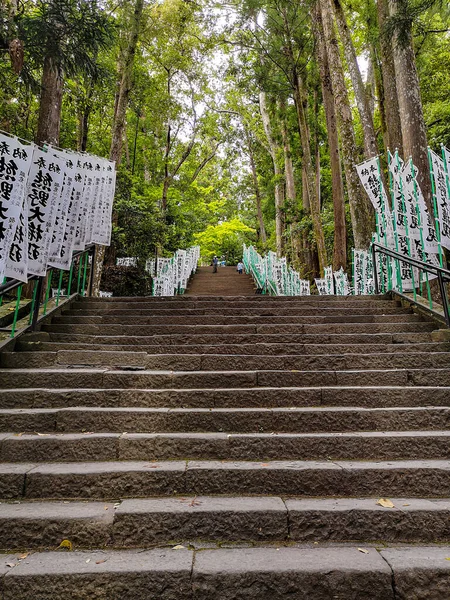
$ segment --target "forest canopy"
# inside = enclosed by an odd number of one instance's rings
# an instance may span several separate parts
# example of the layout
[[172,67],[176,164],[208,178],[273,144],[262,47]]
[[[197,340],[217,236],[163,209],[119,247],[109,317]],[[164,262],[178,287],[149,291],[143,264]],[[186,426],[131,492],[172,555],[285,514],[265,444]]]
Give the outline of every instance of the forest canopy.
[[367,248],[374,228],[374,212],[354,170],[358,162],[379,155],[385,168],[388,147],[414,159],[426,201],[431,203],[426,146],[439,152],[441,143],[450,147],[450,9],[447,2],[428,0],[231,0],[223,2],[199,0],[0,0],[0,130],[27,140],[93,153],[117,161],[118,179],[113,215],[113,242],[101,259],[112,265],[119,256],[136,256],[141,261],[200,243],[205,261],[217,254],[237,262],[242,243],[253,243],[261,253],[271,249],[283,256],[307,279],[318,275],[327,264],[348,269],[352,247]]

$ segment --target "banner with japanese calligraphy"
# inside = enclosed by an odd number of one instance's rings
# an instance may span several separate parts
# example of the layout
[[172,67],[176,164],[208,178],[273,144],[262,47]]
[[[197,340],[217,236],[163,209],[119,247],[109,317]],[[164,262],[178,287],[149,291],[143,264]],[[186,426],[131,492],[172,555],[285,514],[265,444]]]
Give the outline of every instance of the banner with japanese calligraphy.
[[[33,151],[33,146],[21,144],[18,140],[0,135],[0,284],[5,276],[6,265],[23,209],[26,189]],[[22,244],[20,243],[17,248],[20,254]],[[24,227],[17,240],[20,242]],[[21,224],[24,225],[24,219]]]
[[114,163],[94,156],[49,148],[42,149],[33,144],[23,144],[16,139],[0,133],[0,283],[6,276],[26,282],[29,275],[44,276],[48,266],[69,270],[74,250],[84,250],[87,244],[109,245],[111,234],[111,218],[116,176]]
[[366,251],[353,249],[353,293],[356,295],[369,295],[374,293],[374,281],[372,255]]
[[445,168],[446,166],[442,158],[430,149],[429,152],[431,173],[434,184],[434,190],[438,221],[439,225],[440,242],[443,247],[450,249],[450,182],[447,175],[450,164],[450,152],[444,148],[444,155],[448,161],[447,165],[447,173]]
[[377,242],[388,247],[392,245],[394,236],[392,226],[392,218],[388,198],[382,181],[379,161],[379,157],[374,157],[357,166],[356,169],[361,182],[375,210],[377,221]]

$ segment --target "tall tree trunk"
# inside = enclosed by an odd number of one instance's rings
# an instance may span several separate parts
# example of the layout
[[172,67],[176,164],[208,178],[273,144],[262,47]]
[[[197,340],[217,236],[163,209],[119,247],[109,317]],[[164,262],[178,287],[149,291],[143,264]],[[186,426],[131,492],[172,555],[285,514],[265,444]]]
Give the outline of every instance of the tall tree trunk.
[[265,227],[262,210],[262,203],[261,194],[256,166],[252,146],[250,135],[247,129],[245,130],[246,140],[252,175],[253,185],[254,189],[258,224],[258,233],[261,243],[265,245],[267,241],[267,237]]
[[387,142],[386,146],[392,150],[398,149],[401,155],[403,154],[402,135],[396,79],[392,45],[383,33],[385,23],[389,15],[389,0],[377,0],[377,17],[380,34],[380,47],[381,69],[384,97],[384,107],[386,123],[387,138]]
[[313,223],[314,235],[317,247],[319,266],[321,273],[327,265],[327,258],[324,234],[320,214],[319,200],[317,196],[316,175],[312,159],[310,133],[306,116],[306,111],[304,103],[303,82],[297,72],[294,83],[294,98],[297,111],[298,123],[302,148],[303,182],[304,191],[303,198],[307,197]]
[[[394,36],[392,42],[397,89],[403,145],[404,158],[412,157],[414,164],[418,170],[418,182],[422,190],[426,202],[431,215],[433,214],[431,187],[431,180],[429,176],[428,149],[427,136],[414,51],[411,28],[406,33],[406,41],[400,42],[398,34]],[[406,4],[406,0],[396,0],[391,3],[391,11],[393,15]]]
[[332,14],[332,8],[330,0],[319,0],[320,4],[323,30],[335,103],[344,164],[355,245],[356,249],[365,249],[369,246],[374,226],[374,212],[366,193],[361,185],[355,168],[359,158],[356,143],[351,109],[346,88],[343,68],[334,26]]
[[[126,114],[132,83],[132,75],[138,41],[139,37],[144,0],[135,0],[133,16],[130,35],[127,47],[124,54],[121,80],[115,108],[115,115],[112,130],[112,138],[110,152],[110,160],[115,161],[118,166],[122,157],[124,132],[126,124]],[[96,248],[93,278],[93,296],[99,296],[102,269],[105,253],[105,246],[97,246]],[[113,222],[118,219],[113,214]]]
[[41,92],[36,143],[40,145],[46,143],[58,146],[59,142],[61,117],[63,89],[63,75],[61,70],[52,57],[48,56],[44,59],[43,73],[41,83]]
[[284,244],[284,178],[283,170],[280,164],[280,149],[274,138],[270,117],[267,106],[266,93],[260,92],[259,98],[260,110],[263,124],[273,163],[275,184],[275,200],[276,222],[276,249],[278,258],[283,256]]
[[286,185],[286,199],[292,225],[290,229],[292,260],[294,267],[298,269],[302,250],[301,245],[301,241],[299,233],[299,218],[297,202],[297,197],[291,147],[287,122],[286,117],[286,107],[285,98],[279,100],[284,157]]
[[321,80],[322,94],[326,121],[328,142],[330,155],[330,162],[332,181],[332,192],[334,216],[334,237],[333,260],[333,267],[336,271],[342,266],[346,271],[347,261],[347,236],[345,212],[345,199],[339,145],[337,120],[327,54],[324,42],[320,16],[316,10],[314,28],[314,33],[316,40],[316,50]]
[[347,23],[345,14],[340,0],[333,0],[333,5],[340,38],[344,48],[344,53],[354,92],[357,106],[363,130],[364,148],[366,159],[378,155],[378,148],[373,120],[368,101],[365,88],[359,68],[355,49]]

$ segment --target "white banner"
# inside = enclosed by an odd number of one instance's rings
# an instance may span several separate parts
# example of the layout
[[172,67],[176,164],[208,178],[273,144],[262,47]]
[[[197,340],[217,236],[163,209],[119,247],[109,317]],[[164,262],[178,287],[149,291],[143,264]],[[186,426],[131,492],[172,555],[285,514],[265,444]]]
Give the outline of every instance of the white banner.
[[[16,139],[0,134],[0,284],[5,276],[6,264],[23,208],[28,175],[35,145],[27,146],[22,144]],[[15,254],[23,252],[19,236],[16,243]]]
[[56,213],[55,224],[52,235],[52,239],[50,245],[48,261],[49,265],[53,266],[54,261],[58,261],[61,257],[61,252],[65,234],[67,223],[69,206],[73,191],[77,171],[73,159],[73,155],[69,153],[52,149],[53,155],[65,161],[63,188]]
[[361,182],[368,195],[377,215],[377,226],[378,242],[383,245],[390,247],[393,242],[392,218],[388,198],[380,174],[379,157],[374,157],[355,167],[357,171]]
[[[440,240],[442,246],[450,250],[450,184],[447,179],[443,160],[435,153],[431,149],[429,151],[431,162],[431,170],[434,181],[435,195],[439,222]],[[450,168],[450,153],[445,150],[448,156],[448,168]]]

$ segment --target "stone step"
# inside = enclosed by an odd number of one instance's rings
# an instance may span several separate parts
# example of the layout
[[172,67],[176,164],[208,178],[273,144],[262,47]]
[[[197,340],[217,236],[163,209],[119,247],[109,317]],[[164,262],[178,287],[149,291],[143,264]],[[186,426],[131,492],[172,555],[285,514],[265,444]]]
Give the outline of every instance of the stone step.
[[209,316],[215,315],[234,316],[331,316],[341,316],[357,314],[362,315],[400,315],[413,314],[412,309],[395,306],[367,307],[360,305],[356,308],[352,307],[331,308],[327,306],[319,306],[315,308],[291,307],[287,305],[274,306],[273,308],[256,305],[252,308],[239,308],[232,306],[225,306],[217,310],[217,308],[162,308],[158,309],[152,308],[145,309],[136,307],[130,308],[116,308],[113,304],[103,306],[97,309],[91,308],[73,308],[73,304],[69,309],[62,309],[62,315],[85,316],[140,316],[191,316],[195,317],[204,315]]
[[200,345],[214,345],[219,343],[223,345],[262,344],[312,344],[316,345],[329,344],[379,344],[428,343],[432,341],[432,333],[365,333],[353,334],[349,333],[297,334],[225,334],[220,336],[208,334],[194,335],[188,334],[132,335],[105,335],[97,333],[93,334],[59,333],[51,333],[41,333],[40,336],[49,336],[50,341],[80,343],[89,343],[138,346],[145,345],[187,345],[191,346]]
[[206,600],[232,598],[236,600],[255,598],[262,600],[345,598],[363,598],[367,600],[394,600],[398,598],[443,598],[441,591],[447,589],[450,569],[445,560],[448,547],[414,547],[386,548],[379,551],[372,545],[362,551],[355,546],[315,548],[301,547],[269,547],[246,548],[201,548],[197,550],[161,548],[143,551],[131,550],[96,552],[55,552],[35,553],[23,559],[2,554],[1,569],[5,600],[68,598],[78,600],[89,598],[131,600]]
[[182,540],[194,541],[239,542],[351,542],[416,543],[449,542],[450,499],[391,498],[394,508],[385,508],[377,504],[378,498],[315,499],[268,497],[192,497],[129,499],[115,504],[94,502],[23,502],[3,505],[0,517],[0,548],[8,552],[25,548],[36,550],[57,548],[63,539],[69,539],[76,549],[103,547],[132,548],[173,543]]
[[16,408],[0,410],[0,432],[55,433],[59,432],[72,433],[90,431],[110,433],[201,432],[282,432],[305,433],[365,431],[421,431],[444,430],[450,425],[450,408],[439,406],[392,408],[329,407],[247,408],[98,408],[82,406],[73,408],[28,409]]
[[[368,315],[347,315],[315,316],[277,315],[224,316],[220,315],[189,316],[170,316],[170,325],[249,325],[319,324],[324,323],[336,324],[391,323],[408,323],[425,322],[421,316],[414,314]],[[113,315],[64,315],[52,317],[52,324],[65,325],[98,325],[117,324],[126,326],[133,325],[166,325],[168,321],[168,316],[142,315],[119,316]]]
[[444,598],[441,592],[448,589],[450,568],[445,560],[449,547],[410,546],[378,549],[371,545],[363,549],[353,546],[315,548],[298,546],[294,547],[200,548],[196,551],[187,549],[159,548],[148,550],[124,550],[97,552],[53,552],[35,553],[22,559],[9,555],[2,555],[1,567],[5,600],[27,600],[31,597],[37,600],[68,597],[72,600],[84,600],[88,598],[131,600],[207,600],[228,598],[238,600],[256,598],[263,600],[350,598],[372,600],[394,600],[402,598]]
[[2,353],[0,357],[1,366],[5,368],[50,368],[60,366],[84,366],[142,367],[143,369],[156,370],[212,371],[216,369],[231,371],[270,370],[288,370],[317,371],[324,370],[395,369],[411,367],[417,369],[446,367],[450,365],[450,352],[400,353],[353,354],[289,355],[266,356],[260,355],[189,354],[162,354],[150,355],[144,352],[81,350],[60,350],[56,352],[18,352]]
[[200,337],[204,335],[225,336],[231,334],[260,334],[264,335],[275,334],[317,334],[386,333],[390,334],[397,333],[424,333],[431,332],[437,329],[436,324],[429,322],[401,323],[361,323],[297,324],[229,325],[135,325],[81,324],[46,324],[42,325],[42,331],[54,333],[68,333],[98,335],[110,335],[114,336],[121,335],[136,336],[169,335],[187,335]]
[[97,499],[101,500],[169,495],[283,495],[309,497],[355,497],[359,496],[400,497],[446,497],[450,488],[450,464],[448,460],[393,460],[377,462],[351,461],[275,461],[269,462],[184,460],[155,462],[143,461],[52,463],[22,463],[0,464],[0,497],[4,499]]
[[310,407],[359,407],[374,408],[417,407],[432,408],[437,406],[450,407],[450,387],[418,386],[414,387],[400,386],[329,387],[277,388],[180,389],[155,389],[85,388],[81,385],[77,388],[68,389],[30,388],[22,388],[0,389],[0,404],[4,409],[51,408],[87,407],[194,408],[211,408]]
[[[431,342],[430,343],[404,344],[272,344],[248,344],[184,345],[133,345],[134,352],[144,352],[150,354],[211,354],[268,356],[291,355],[315,355],[332,354],[341,355],[390,353],[401,354],[443,352],[450,352],[450,342]],[[47,341],[22,341],[18,339],[15,348],[16,352],[57,352],[61,350],[130,352],[130,345],[58,342]]]
[[431,386],[450,386],[450,368],[420,369],[361,370],[311,371],[292,370],[288,371],[278,370],[240,371],[142,371],[111,369],[101,367],[80,369],[51,368],[47,369],[1,369],[0,374],[0,389],[32,388],[89,388],[106,389],[110,388],[137,389],[191,389],[271,387],[281,388],[286,387],[306,387],[365,386]]
[[137,461],[156,460],[160,461],[188,459],[193,460],[235,460],[239,461],[278,460],[387,460],[392,456],[402,460],[416,460],[420,458],[428,460],[450,458],[450,431],[386,431],[380,432],[310,433],[306,434],[292,433],[125,433],[114,433],[0,434],[0,461],[4,463],[33,462],[37,463],[82,461],[87,457],[92,461]]
[[99,304],[145,304],[150,303],[157,304],[190,305],[194,303],[211,303],[216,304],[231,303],[234,305],[239,302],[245,302],[252,305],[259,303],[276,305],[288,303],[301,304],[338,304],[347,305],[358,304],[375,305],[378,303],[395,303],[400,304],[399,300],[393,300],[389,294],[383,295],[353,296],[321,296],[317,295],[305,296],[280,296],[276,297],[264,295],[256,295],[250,301],[247,297],[243,297],[238,295],[233,297],[227,296],[205,297],[186,296],[164,297],[122,297],[100,298],[89,297],[81,298],[76,302],[84,305]]

